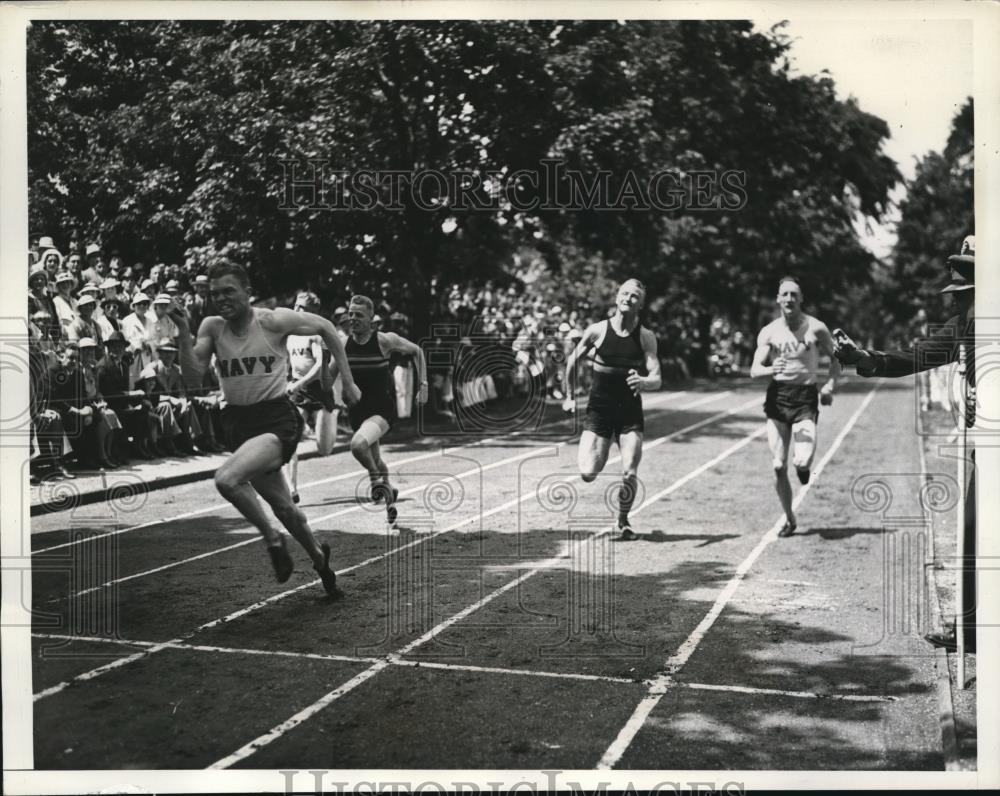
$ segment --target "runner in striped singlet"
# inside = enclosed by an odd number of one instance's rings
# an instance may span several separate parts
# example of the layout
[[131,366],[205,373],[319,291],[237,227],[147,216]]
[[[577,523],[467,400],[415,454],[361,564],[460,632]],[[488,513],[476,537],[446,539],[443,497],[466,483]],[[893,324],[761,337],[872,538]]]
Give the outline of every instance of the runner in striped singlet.
[[348,414],[354,433],[351,442],[351,450],[354,456],[368,471],[371,485],[371,497],[374,502],[385,501],[389,530],[396,531],[397,510],[395,504],[399,492],[389,484],[388,467],[381,458],[379,441],[391,427],[396,417],[396,402],[393,383],[389,368],[389,353],[396,352],[413,356],[416,363],[419,386],[416,401],[422,405],[426,402],[428,390],[425,359],[422,348],[395,333],[376,332],[372,328],[374,305],[368,297],[357,295],[352,298],[348,310],[350,336],[344,347],[350,366],[362,395],[361,400],[349,408]]
[[330,548],[326,542],[319,546],[304,514],[295,505],[280,469],[296,449],[304,425],[301,416],[286,394],[288,359],[286,340],[289,335],[320,335],[340,366],[345,399],[351,404],[360,398],[340,340],[331,323],[318,315],[281,308],[274,310],[251,307],[249,278],[241,266],[224,261],[210,268],[210,293],[219,315],[206,317],[201,323],[193,346],[184,309],[175,301],[169,311],[179,330],[180,361],[186,382],[192,387],[200,385],[214,353],[226,404],[222,418],[224,434],[232,455],[215,473],[215,486],[263,535],[279,582],[287,581],[295,568],[283,534],[272,525],[258,500],[258,494],[268,502],[277,518],[308,553],[328,595],[339,597],[335,573],[329,566]]

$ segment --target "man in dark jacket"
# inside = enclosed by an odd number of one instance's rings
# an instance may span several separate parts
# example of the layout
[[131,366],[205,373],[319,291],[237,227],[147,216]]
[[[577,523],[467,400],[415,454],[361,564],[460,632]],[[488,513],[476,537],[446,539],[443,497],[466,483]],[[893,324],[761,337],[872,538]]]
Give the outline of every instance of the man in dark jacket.
[[[968,236],[963,243],[960,255],[949,256],[950,282],[941,292],[952,295],[957,313],[931,334],[917,340],[912,347],[889,351],[861,350],[845,339],[837,340],[836,356],[843,364],[855,364],[858,375],[865,377],[896,377],[914,374],[958,361],[964,348],[966,365],[965,386],[967,390],[964,409],[966,427],[974,426],[975,419],[975,361],[974,357],[975,323],[974,312],[975,236]],[[975,624],[976,620],[976,485],[975,456],[973,452],[966,485],[964,541],[966,561],[962,563],[962,581],[966,651],[974,652],[976,648]],[[955,629],[952,625],[942,633],[932,633],[925,637],[931,644],[953,650],[957,648]]]
[[48,371],[49,405],[59,412],[64,430],[76,456],[78,464],[85,469],[98,469],[102,466],[99,461],[96,432],[96,411],[87,397],[83,374],[79,366],[80,358],[78,345],[73,341],[63,345],[59,362],[51,366]]
[[126,435],[132,439],[134,453],[144,459],[155,458],[151,446],[151,427],[156,421],[152,414],[152,405],[145,397],[142,390],[132,390],[130,383],[130,363],[125,355],[126,340],[120,332],[114,331],[106,341],[106,355],[97,366],[99,389],[106,402],[117,414],[121,421]]

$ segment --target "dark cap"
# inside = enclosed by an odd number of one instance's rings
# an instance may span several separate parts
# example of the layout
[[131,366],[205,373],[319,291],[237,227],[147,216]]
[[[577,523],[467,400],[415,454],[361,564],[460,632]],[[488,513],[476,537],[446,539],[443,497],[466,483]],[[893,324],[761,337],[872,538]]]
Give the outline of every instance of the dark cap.
[[126,342],[125,338],[120,331],[113,331],[106,340],[105,343],[109,345],[113,343],[120,343],[125,344]]
[[974,289],[975,269],[975,235],[969,235],[963,241],[960,254],[952,255],[947,259],[950,272],[949,284],[940,292],[945,293],[960,292]]

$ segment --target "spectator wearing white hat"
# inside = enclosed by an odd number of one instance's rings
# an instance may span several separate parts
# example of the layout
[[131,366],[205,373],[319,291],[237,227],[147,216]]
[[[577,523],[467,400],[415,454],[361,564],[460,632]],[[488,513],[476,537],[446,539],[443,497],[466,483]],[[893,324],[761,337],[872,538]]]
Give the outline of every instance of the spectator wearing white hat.
[[146,316],[147,335],[151,343],[154,359],[157,355],[157,347],[160,340],[169,339],[176,343],[179,331],[176,325],[167,313],[173,303],[171,297],[165,293],[160,293],[153,299],[151,307]]
[[131,301],[132,312],[121,321],[121,331],[128,345],[127,351],[131,356],[132,363],[130,372],[133,384],[138,383],[143,369],[154,361],[154,357],[148,322],[146,317],[150,304],[150,297],[143,292],[139,292],[134,295]]
[[96,321],[93,316],[97,305],[96,298],[89,291],[81,296],[77,303],[78,318],[66,327],[66,336],[68,340],[79,341],[85,338],[94,339],[97,350],[97,358],[103,357],[103,336]]
[[80,466],[89,469],[116,466],[105,447],[111,439],[115,429],[121,429],[117,417],[100,398],[93,366],[93,354],[96,344],[91,338],[85,338],[78,342],[67,342],[62,349],[60,363],[49,371],[50,399],[53,408],[60,412],[63,427]]
[[182,375],[176,361],[177,347],[171,339],[164,339],[156,342],[160,358],[144,368],[141,373],[143,388],[160,420],[160,449],[170,455],[176,455],[179,451],[188,454],[196,453],[194,440],[202,435],[202,430],[187,394]]
[[97,364],[99,341],[89,337],[83,337],[78,343],[80,370],[83,376],[84,397],[94,408],[96,449],[98,460],[102,467],[114,468],[125,463],[116,456],[122,444],[122,425],[116,412],[108,405],[100,391]]
[[72,293],[77,283],[75,278],[67,272],[63,271],[56,274],[55,281],[57,292],[53,297],[53,302],[58,320],[64,330],[77,319],[77,302]]
[[118,304],[118,319],[123,317],[128,313],[129,299],[122,290],[122,283],[117,277],[110,277],[99,284],[101,295],[99,299],[102,309],[106,299],[114,299]]
[[210,295],[208,275],[200,274],[193,278],[194,300],[193,305],[189,308],[190,326],[192,333],[196,334],[202,320],[206,317],[218,314]]
[[96,322],[103,314],[101,307],[100,302],[102,296],[101,291],[97,283],[91,282],[87,282],[77,289],[77,302],[85,296],[89,295],[93,297],[95,301],[95,306],[92,319]]
[[43,265],[50,274],[58,272],[62,267],[65,258],[63,256],[55,246],[51,237],[43,236],[39,241],[39,247],[37,261]]

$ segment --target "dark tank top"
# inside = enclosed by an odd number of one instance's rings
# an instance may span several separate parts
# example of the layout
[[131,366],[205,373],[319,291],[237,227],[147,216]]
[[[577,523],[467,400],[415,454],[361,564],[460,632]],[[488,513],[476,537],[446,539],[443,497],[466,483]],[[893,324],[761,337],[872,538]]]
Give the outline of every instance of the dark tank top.
[[591,403],[596,407],[609,400],[618,404],[635,402],[641,405],[641,398],[632,392],[626,381],[628,370],[635,369],[642,375],[646,375],[645,360],[640,341],[641,323],[637,325],[633,332],[625,336],[618,336],[608,319],[603,340],[595,352],[595,363],[615,369],[614,372],[603,372],[594,368],[591,392]]
[[618,336],[608,319],[603,340],[596,350],[596,362],[602,365],[623,370],[635,369],[641,373],[645,373],[645,359],[640,340],[641,324],[637,324],[635,329],[627,336]]
[[393,389],[389,369],[389,358],[384,355],[379,347],[377,332],[373,332],[364,344],[356,343],[353,337],[349,337],[344,346],[347,359],[355,382],[362,394],[362,403],[383,398]]

